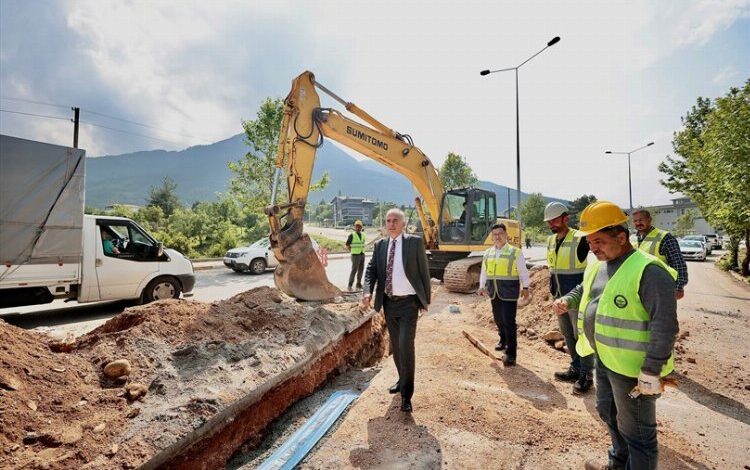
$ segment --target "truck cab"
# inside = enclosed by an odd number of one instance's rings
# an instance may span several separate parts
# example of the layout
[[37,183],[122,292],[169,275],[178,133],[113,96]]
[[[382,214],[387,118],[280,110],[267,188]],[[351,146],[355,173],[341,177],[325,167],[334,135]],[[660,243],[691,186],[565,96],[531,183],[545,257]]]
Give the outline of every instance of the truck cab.
[[167,298],[178,298],[181,293],[191,292],[195,282],[191,261],[175,250],[166,249],[145,230],[132,220],[121,217],[114,217],[85,215],[83,223],[83,271],[79,301],[84,301],[140,298],[145,302]]

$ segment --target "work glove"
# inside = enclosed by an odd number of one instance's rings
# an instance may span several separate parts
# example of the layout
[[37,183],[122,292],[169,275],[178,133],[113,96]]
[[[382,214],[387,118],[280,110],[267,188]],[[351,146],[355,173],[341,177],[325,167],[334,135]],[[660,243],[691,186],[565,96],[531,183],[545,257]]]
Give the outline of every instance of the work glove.
[[641,371],[638,377],[638,389],[641,395],[654,395],[662,393],[664,391],[664,387],[661,379],[658,375],[654,375]]

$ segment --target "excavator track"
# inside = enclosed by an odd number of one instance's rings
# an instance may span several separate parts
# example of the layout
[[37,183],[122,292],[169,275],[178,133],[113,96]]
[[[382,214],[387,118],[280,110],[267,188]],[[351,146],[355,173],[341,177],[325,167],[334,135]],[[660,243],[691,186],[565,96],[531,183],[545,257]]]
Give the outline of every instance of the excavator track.
[[478,256],[474,256],[453,261],[447,264],[443,276],[443,282],[446,289],[451,292],[472,293],[476,291],[478,287],[481,269],[482,257]]

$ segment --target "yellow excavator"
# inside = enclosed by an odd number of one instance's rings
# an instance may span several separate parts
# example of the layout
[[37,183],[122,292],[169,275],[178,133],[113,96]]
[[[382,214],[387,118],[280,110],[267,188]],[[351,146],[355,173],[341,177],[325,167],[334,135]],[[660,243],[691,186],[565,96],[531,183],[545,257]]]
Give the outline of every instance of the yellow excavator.
[[[313,73],[306,71],[293,80],[291,90],[286,99],[278,147],[277,164],[270,204],[264,210],[269,219],[271,246],[279,263],[275,273],[275,285],[285,293],[302,300],[325,300],[341,295],[341,291],[329,282],[308,235],[303,233],[303,217],[311,182],[316,152],[327,137],[391,168],[409,179],[418,195],[415,203],[428,256],[431,276],[443,281],[448,290],[456,292],[472,292],[477,288],[482,257],[468,257],[471,252],[484,250],[492,244],[490,227],[501,221],[507,226],[510,243],[520,247],[521,237],[519,223],[514,220],[497,218],[495,192],[471,187],[445,190],[434,165],[412,141],[411,137],[389,128],[352,103],[344,100],[315,80]],[[336,110],[322,107],[316,89],[321,90],[367,124],[349,119]],[[276,202],[282,170],[286,178],[288,196],[285,202]]]

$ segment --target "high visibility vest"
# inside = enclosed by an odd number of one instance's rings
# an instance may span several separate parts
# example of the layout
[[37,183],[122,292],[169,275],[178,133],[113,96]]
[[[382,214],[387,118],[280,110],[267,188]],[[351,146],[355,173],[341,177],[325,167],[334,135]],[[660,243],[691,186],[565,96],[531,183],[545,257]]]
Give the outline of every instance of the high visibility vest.
[[500,250],[493,246],[487,249],[484,254],[482,265],[488,280],[518,280],[519,276],[516,261],[520,253],[519,249],[507,242]]
[[521,253],[520,249],[507,242],[501,249],[497,249],[493,246],[485,251],[482,265],[487,281],[490,285],[485,287],[488,288],[491,298],[512,301],[517,300],[520,290],[519,275],[517,265],[517,260]]
[[352,254],[360,254],[364,253],[365,243],[365,236],[363,232],[358,234],[356,231],[352,233],[351,251],[349,252]]
[[[645,358],[651,335],[649,328],[650,317],[639,297],[640,282],[644,270],[650,264],[656,264],[667,271],[676,280],[677,272],[657,258],[636,249],[607,282],[599,301],[595,315],[594,340],[598,357],[607,368],[619,374],[634,378],[638,376]],[[576,345],[576,351],[581,356],[587,356],[595,352],[584,332],[585,311],[590,299],[592,285],[602,263],[597,261],[588,266],[584,274],[583,292],[579,307],[578,322],[579,336]],[[674,370],[673,352],[661,370],[661,377],[666,376]]]
[[643,240],[637,243],[637,248],[642,251],[658,258],[663,262],[666,262],[666,257],[659,253],[663,238],[668,234],[668,232],[657,228],[653,227],[651,231],[645,236]]
[[548,237],[547,256],[547,261],[551,274],[579,274],[585,271],[587,264],[586,258],[582,261],[578,261],[577,251],[581,240],[581,236],[576,236],[578,232],[571,228],[566,235],[558,250],[556,252],[556,235],[552,235]]

